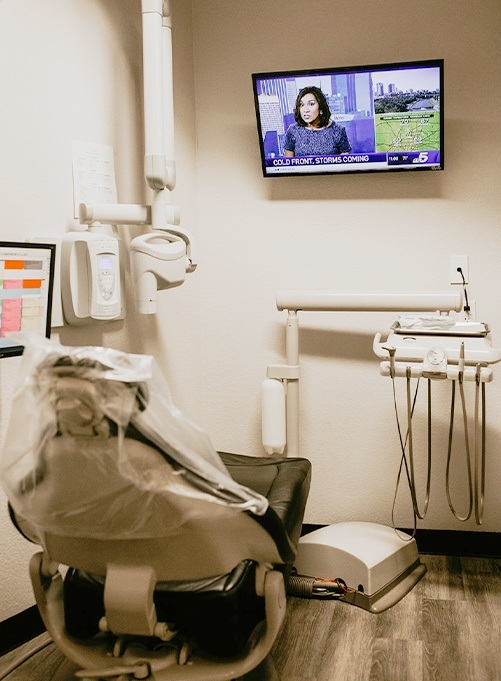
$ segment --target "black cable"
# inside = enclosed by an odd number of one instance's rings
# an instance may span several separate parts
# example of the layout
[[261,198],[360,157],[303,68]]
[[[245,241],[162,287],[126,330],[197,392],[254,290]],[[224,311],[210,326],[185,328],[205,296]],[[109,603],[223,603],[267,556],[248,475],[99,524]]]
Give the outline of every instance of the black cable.
[[470,311],[470,307],[469,305],[465,278],[461,267],[457,267],[457,271],[458,271],[462,279],[463,285],[462,283],[465,303],[464,308],[463,307],[464,312],[469,313]]

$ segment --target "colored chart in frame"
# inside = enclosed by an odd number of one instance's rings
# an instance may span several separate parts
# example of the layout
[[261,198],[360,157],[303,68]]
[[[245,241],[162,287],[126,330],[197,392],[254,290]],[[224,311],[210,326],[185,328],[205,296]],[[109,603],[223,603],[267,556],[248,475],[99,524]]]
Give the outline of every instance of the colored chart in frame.
[[52,297],[55,247],[51,245],[26,243],[0,242],[0,355],[22,354],[22,349],[17,342],[10,340],[12,334],[23,332],[35,332],[47,337],[50,332],[50,317]]

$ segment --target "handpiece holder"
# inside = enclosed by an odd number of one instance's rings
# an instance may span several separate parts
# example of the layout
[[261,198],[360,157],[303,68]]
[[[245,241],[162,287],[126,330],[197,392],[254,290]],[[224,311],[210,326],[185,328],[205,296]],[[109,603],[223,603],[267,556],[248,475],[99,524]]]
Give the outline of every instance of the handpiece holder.
[[187,257],[187,247],[186,242],[181,236],[158,232],[152,232],[135,237],[130,244],[130,251],[131,273],[133,281],[136,302],[140,314],[155,314],[157,310],[157,291],[175,287],[180,285],[184,282],[186,274],[192,264]]

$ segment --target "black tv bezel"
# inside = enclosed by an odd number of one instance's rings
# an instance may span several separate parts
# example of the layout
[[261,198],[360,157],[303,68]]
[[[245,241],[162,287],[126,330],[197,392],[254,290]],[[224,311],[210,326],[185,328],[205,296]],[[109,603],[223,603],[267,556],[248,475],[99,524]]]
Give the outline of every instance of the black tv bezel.
[[[444,80],[444,59],[425,59],[408,61],[367,64],[326,68],[262,72],[252,74],[252,81],[262,172],[264,178],[291,177],[295,176],[302,177],[309,176],[313,177],[329,175],[327,176],[362,174],[384,174],[390,172],[408,172],[413,173],[421,171],[439,171],[444,170],[444,109],[443,102]],[[341,170],[323,170],[321,166],[313,172],[303,172],[296,170],[289,172],[285,170],[275,173],[267,172],[257,90],[257,80],[269,78],[269,79],[293,76],[301,77],[310,75],[337,74],[356,72],[364,72],[414,68],[422,67],[439,67],[440,95],[440,166],[431,166],[417,165],[411,168],[407,167],[391,166],[383,168],[348,168]]]
[[[45,331],[45,337],[50,339],[51,327],[53,293],[55,276],[56,244],[52,243],[46,243],[29,241],[25,242],[0,240],[0,248],[14,248],[34,250],[46,249],[51,252],[49,267],[49,287],[47,297],[47,309]],[[10,357],[22,355],[24,351],[24,345],[16,344],[11,346],[5,347],[0,346],[0,358]]]

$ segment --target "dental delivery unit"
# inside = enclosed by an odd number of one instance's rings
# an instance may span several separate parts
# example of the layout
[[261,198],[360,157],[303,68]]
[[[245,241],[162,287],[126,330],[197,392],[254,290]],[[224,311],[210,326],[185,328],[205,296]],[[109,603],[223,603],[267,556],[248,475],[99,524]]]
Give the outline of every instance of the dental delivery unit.
[[[289,456],[299,456],[299,327],[298,312],[381,312],[394,311],[399,314],[386,340],[381,342],[381,333],[375,335],[373,350],[380,359],[380,373],[391,378],[400,445],[402,453],[392,512],[392,520],[401,473],[405,470],[413,506],[414,532],[411,536],[393,527],[365,522],[344,522],[322,527],[300,538],[295,566],[297,575],[290,578],[290,594],[307,597],[336,598],[376,613],[391,607],[407,594],[426,572],[426,568],[420,561],[415,538],[416,518],[424,518],[428,508],[431,473],[431,381],[450,380],[452,385],[446,476],[446,493],[450,509],[458,520],[467,521],[474,512],[477,525],[482,523],[485,485],[485,384],[494,378],[491,365],[501,360],[501,349],[491,347],[488,324],[472,321],[465,287],[465,306],[461,293],[345,293],[325,291],[278,291],[276,308],[287,311],[285,338],[286,363],[269,365],[263,387],[263,444],[268,454],[281,454],[286,448]],[[418,505],[415,482],[412,419],[420,378],[427,380],[428,394],[428,455],[426,496],[422,510]],[[458,513],[451,499],[450,473],[456,392],[460,394],[468,484],[468,510],[463,516]],[[406,378],[407,427],[404,435],[398,418],[395,378]],[[472,458],[464,389],[464,381],[475,382],[474,429]],[[417,379],[414,395],[411,395],[411,379]]]

